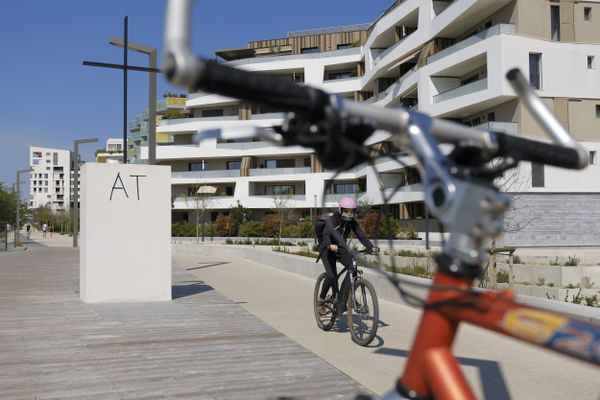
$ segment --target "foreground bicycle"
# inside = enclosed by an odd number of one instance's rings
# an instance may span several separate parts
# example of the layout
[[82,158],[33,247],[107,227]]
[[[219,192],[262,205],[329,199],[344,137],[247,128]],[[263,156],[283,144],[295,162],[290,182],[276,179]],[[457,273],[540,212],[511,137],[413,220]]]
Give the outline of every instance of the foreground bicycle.
[[[502,232],[504,215],[510,204],[510,198],[494,187],[494,180],[524,161],[580,170],[588,164],[588,152],[578,144],[535,94],[519,70],[511,70],[506,77],[530,112],[550,136],[554,143],[547,143],[497,132],[482,131],[451,122],[432,118],[416,111],[399,109],[394,110],[349,102],[315,88],[297,85],[276,77],[244,71],[196,58],[189,47],[191,0],[170,0],[167,15],[164,72],[173,85],[186,88],[199,89],[271,107],[288,112],[283,125],[274,131],[259,129],[242,132],[219,130],[200,134],[200,139],[207,137],[233,138],[258,136],[282,145],[299,145],[312,148],[324,167],[329,170],[347,169],[369,159],[369,148],[363,143],[377,129],[388,131],[397,145],[410,151],[419,163],[427,206],[449,233],[441,254],[436,258],[437,268],[426,301],[410,294],[403,287],[413,284],[393,274],[386,275],[407,301],[425,308],[412,346],[406,368],[395,386],[384,399],[416,399],[420,398],[465,399],[475,398],[451,350],[460,322],[464,321],[600,366],[600,327],[554,312],[517,303],[513,291],[483,292],[472,288],[474,280],[481,275],[488,243]],[[441,142],[454,145],[453,151],[447,156],[438,147]]]
[[[322,315],[319,311],[319,303],[321,290],[326,278],[326,273],[321,274],[316,281],[313,298],[315,318],[319,327],[326,331],[332,328],[337,318],[342,316],[343,312],[347,311],[347,323],[353,341],[362,346],[370,344],[376,335],[379,322],[379,309],[377,297],[374,287],[368,280],[363,277],[363,271],[358,268],[358,264],[355,257],[353,257],[351,270],[345,267],[336,275],[336,281],[343,276],[341,288],[338,297],[334,297],[332,288],[328,291],[325,303],[326,313]],[[356,253],[368,253],[365,249]]]

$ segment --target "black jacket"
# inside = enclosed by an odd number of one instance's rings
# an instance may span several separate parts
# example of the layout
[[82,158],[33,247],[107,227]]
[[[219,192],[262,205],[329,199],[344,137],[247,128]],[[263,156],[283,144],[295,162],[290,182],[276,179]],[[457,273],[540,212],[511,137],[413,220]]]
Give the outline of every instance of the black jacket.
[[323,232],[322,239],[320,246],[319,251],[329,247],[331,244],[335,244],[339,246],[346,247],[347,239],[351,232],[354,232],[359,241],[368,249],[370,249],[374,246],[355,219],[351,221],[345,221],[339,211],[335,211],[333,215],[327,218]]

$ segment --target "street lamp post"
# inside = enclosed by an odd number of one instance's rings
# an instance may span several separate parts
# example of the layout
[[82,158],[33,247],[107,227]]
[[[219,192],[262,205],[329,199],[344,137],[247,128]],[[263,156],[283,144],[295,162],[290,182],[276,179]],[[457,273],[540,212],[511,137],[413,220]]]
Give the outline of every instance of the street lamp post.
[[79,144],[87,143],[98,142],[98,138],[91,138],[87,139],[79,139],[74,141],[74,163],[73,168],[74,172],[73,181],[73,194],[71,197],[73,201],[73,208],[74,212],[73,219],[73,247],[77,248],[78,244],[78,227],[79,191]]
[[[149,132],[148,145],[148,165],[156,165],[156,85],[157,83],[156,72],[149,72],[149,87],[148,108],[149,112],[148,119]],[[127,41],[127,48],[144,54],[149,55],[149,66],[151,70],[156,70],[157,62],[156,48],[140,44],[132,41]],[[123,39],[115,37],[111,37],[109,44],[119,47],[124,48],[125,45]]]
[[16,210],[16,223],[14,229],[14,244],[16,248],[20,229],[20,173],[27,173],[32,171],[32,167],[28,169],[19,170],[17,171],[16,192],[17,199]]

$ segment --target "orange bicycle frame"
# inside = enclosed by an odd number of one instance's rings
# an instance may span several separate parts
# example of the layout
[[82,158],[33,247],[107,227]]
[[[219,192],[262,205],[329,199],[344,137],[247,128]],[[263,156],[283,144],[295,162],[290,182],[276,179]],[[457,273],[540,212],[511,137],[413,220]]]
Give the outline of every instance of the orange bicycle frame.
[[[483,328],[491,330],[589,362],[600,365],[600,328],[591,324],[552,312],[517,303],[513,292],[509,290],[501,291],[477,292],[469,290],[474,279],[454,276],[446,272],[438,271],[433,279],[433,288],[430,292],[410,353],[404,373],[399,380],[398,391],[408,398],[431,397],[438,399],[475,399],[475,396],[461,372],[456,359],[452,353],[451,348],[460,322],[464,321]],[[460,292],[454,289],[465,289]]]

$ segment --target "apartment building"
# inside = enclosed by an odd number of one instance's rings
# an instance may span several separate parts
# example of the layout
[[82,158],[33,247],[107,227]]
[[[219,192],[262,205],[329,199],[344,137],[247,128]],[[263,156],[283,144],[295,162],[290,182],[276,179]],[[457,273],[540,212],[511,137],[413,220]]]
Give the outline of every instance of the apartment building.
[[[515,195],[515,206],[507,220],[506,244],[527,246],[544,245],[600,245],[600,228],[596,222],[600,216],[600,168],[597,164],[600,139],[600,0],[576,1],[524,0],[397,0],[375,21],[368,24],[292,32],[285,38],[249,42],[246,47],[222,50],[215,53],[226,63],[239,68],[282,76],[290,80],[315,86],[349,99],[384,107],[407,107],[472,126],[544,139],[545,134],[528,113],[505,79],[505,73],[516,66],[526,74],[542,99],[580,143],[589,150],[591,166],[576,172],[524,163],[503,189]],[[273,192],[284,191],[291,195],[288,206],[296,210],[297,217],[306,216],[316,206],[334,207],[340,197],[350,194],[375,207],[387,201],[395,218],[420,227],[425,216],[422,188],[411,157],[404,157],[404,166],[387,157],[338,174],[324,170],[311,151],[300,147],[279,148],[260,140],[208,140],[196,145],[192,140],[194,132],[216,128],[254,126],[270,128],[281,123],[282,113],[209,93],[190,93],[185,104],[190,116],[160,123],[157,131],[172,138],[170,144],[157,147],[159,163],[172,166],[173,220],[187,219],[190,208],[186,199],[202,184],[218,188],[211,205],[213,212],[226,211],[238,201],[253,210],[256,219],[273,209]],[[399,151],[386,132],[378,132],[366,142],[377,151],[391,154]]]
[[54,211],[61,211],[69,208],[71,188],[71,152],[67,150],[30,146],[29,151],[30,166],[32,169],[30,176],[30,193],[29,208],[36,208],[42,206],[48,206]]
[[[149,114],[147,109],[137,116],[135,120],[129,123],[129,128],[130,134],[127,141],[128,155],[127,153],[128,163],[147,163],[148,157]],[[170,119],[177,120],[188,117],[188,112],[186,106],[186,101],[187,95],[183,94],[165,93],[163,96],[163,100],[157,101],[156,110],[156,119],[155,124],[159,124],[162,119],[166,125]],[[165,133],[157,133],[156,142],[159,146],[173,143],[172,135]]]
[[102,163],[115,164],[122,163],[123,159],[123,139],[113,138],[109,138],[106,142],[105,148],[101,149],[96,152],[96,163]]

